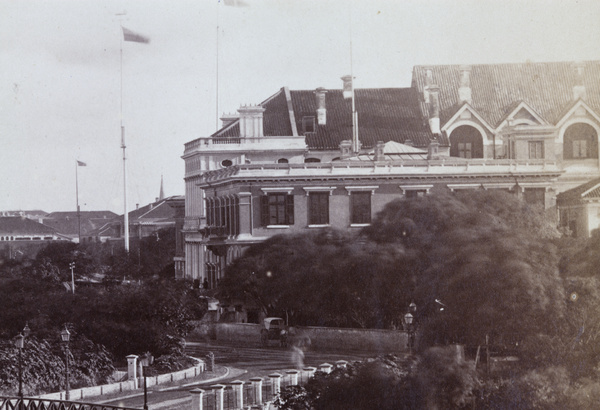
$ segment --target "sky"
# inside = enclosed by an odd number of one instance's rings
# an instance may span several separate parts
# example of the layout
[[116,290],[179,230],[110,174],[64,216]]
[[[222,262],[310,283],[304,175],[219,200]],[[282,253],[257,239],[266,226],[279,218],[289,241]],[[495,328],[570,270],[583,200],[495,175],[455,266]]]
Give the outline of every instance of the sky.
[[[258,104],[285,86],[291,89],[342,88],[341,76],[353,73],[356,88],[389,87],[410,87],[413,65],[505,63],[600,60],[600,1],[594,0],[268,0],[227,0],[236,7],[214,0],[95,0],[0,0],[0,211],[13,210],[76,211],[77,198],[82,211],[107,210],[123,214],[123,168],[120,125],[124,125],[127,150],[127,210],[150,203],[159,195],[161,175],[166,196],[184,195],[184,163],[181,158],[185,142],[214,133],[221,113],[234,113],[241,104]],[[150,38],[150,44],[123,42],[121,26]],[[77,168],[77,160],[87,164]]]

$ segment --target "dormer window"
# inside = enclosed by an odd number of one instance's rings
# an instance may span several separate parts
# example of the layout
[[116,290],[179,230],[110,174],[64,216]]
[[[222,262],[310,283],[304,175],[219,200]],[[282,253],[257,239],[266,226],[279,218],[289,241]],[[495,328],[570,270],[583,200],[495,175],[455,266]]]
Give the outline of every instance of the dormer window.
[[306,116],[302,118],[302,128],[304,133],[311,133],[316,132],[315,116]]
[[279,158],[281,159],[278,159],[277,163],[281,164],[285,164],[289,163],[288,159],[284,158]]

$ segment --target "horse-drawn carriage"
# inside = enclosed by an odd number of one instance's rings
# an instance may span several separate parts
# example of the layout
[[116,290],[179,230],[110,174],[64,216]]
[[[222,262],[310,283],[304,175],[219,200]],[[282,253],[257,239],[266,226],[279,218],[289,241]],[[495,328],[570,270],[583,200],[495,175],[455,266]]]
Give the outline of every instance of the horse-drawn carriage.
[[263,323],[263,327],[260,333],[260,341],[262,346],[268,346],[270,340],[278,340],[281,347],[286,347],[288,343],[288,329],[285,323],[284,319],[280,318],[273,317],[269,317],[264,319]]

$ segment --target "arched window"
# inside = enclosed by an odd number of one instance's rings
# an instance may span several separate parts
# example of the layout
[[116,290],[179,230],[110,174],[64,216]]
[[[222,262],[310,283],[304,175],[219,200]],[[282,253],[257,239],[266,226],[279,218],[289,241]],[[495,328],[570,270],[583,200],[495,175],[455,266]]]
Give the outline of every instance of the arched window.
[[453,130],[449,138],[450,140],[450,156],[454,157],[469,158],[483,158],[483,141],[480,133],[476,128],[466,125],[462,125]]
[[283,164],[287,164],[289,162],[288,159],[284,158],[279,158],[281,159],[278,159],[277,163]]
[[570,126],[566,129],[564,136],[563,155],[564,159],[575,159],[598,158],[598,138],[595,129],[590,125],[582,123],[578,123]]
[[307,163],[319,163],[322,161],[318,158],[310,157],[311,158],[306,158],[304,162]]

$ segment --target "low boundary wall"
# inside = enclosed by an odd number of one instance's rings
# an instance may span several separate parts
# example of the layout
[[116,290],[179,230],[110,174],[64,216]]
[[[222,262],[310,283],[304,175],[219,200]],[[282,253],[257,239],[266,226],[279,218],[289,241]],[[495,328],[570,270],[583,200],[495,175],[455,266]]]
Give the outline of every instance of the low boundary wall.
[[[77,401],[85,400],[85,398],[112,394],[127,391],[131,391],[143,388],[143,377],[139,377],[138,380],[129,380],[110,384],[74,389],[70,389],[70,400]],[[199,359],[194,359],[198,362],[194,367],[171,373],[154,376],[146,376],[146,383],[147,387],[181,380],[190,379],[199,375],[205,370],[205,362]],[[41,399],[60,400],[66,400],[64,391],[41,395],[36,397]]]
[[[295,336],[291,336],[291,343],[295,339],[310,338],[312,348],[320,350],[363,350],[377,352],[402,352],[408,350],[407,345],[408,338],[406,332],[401,330],[390,330],[368,329],[313,327],[297,327],[290,331],[295,332]],[[217,323],[207,324],[198,322],[196,329],[192,334],[193,337],[211,339],[221,342],[239,342],[253,344],[259,344],[261,325],[244,323]]]

